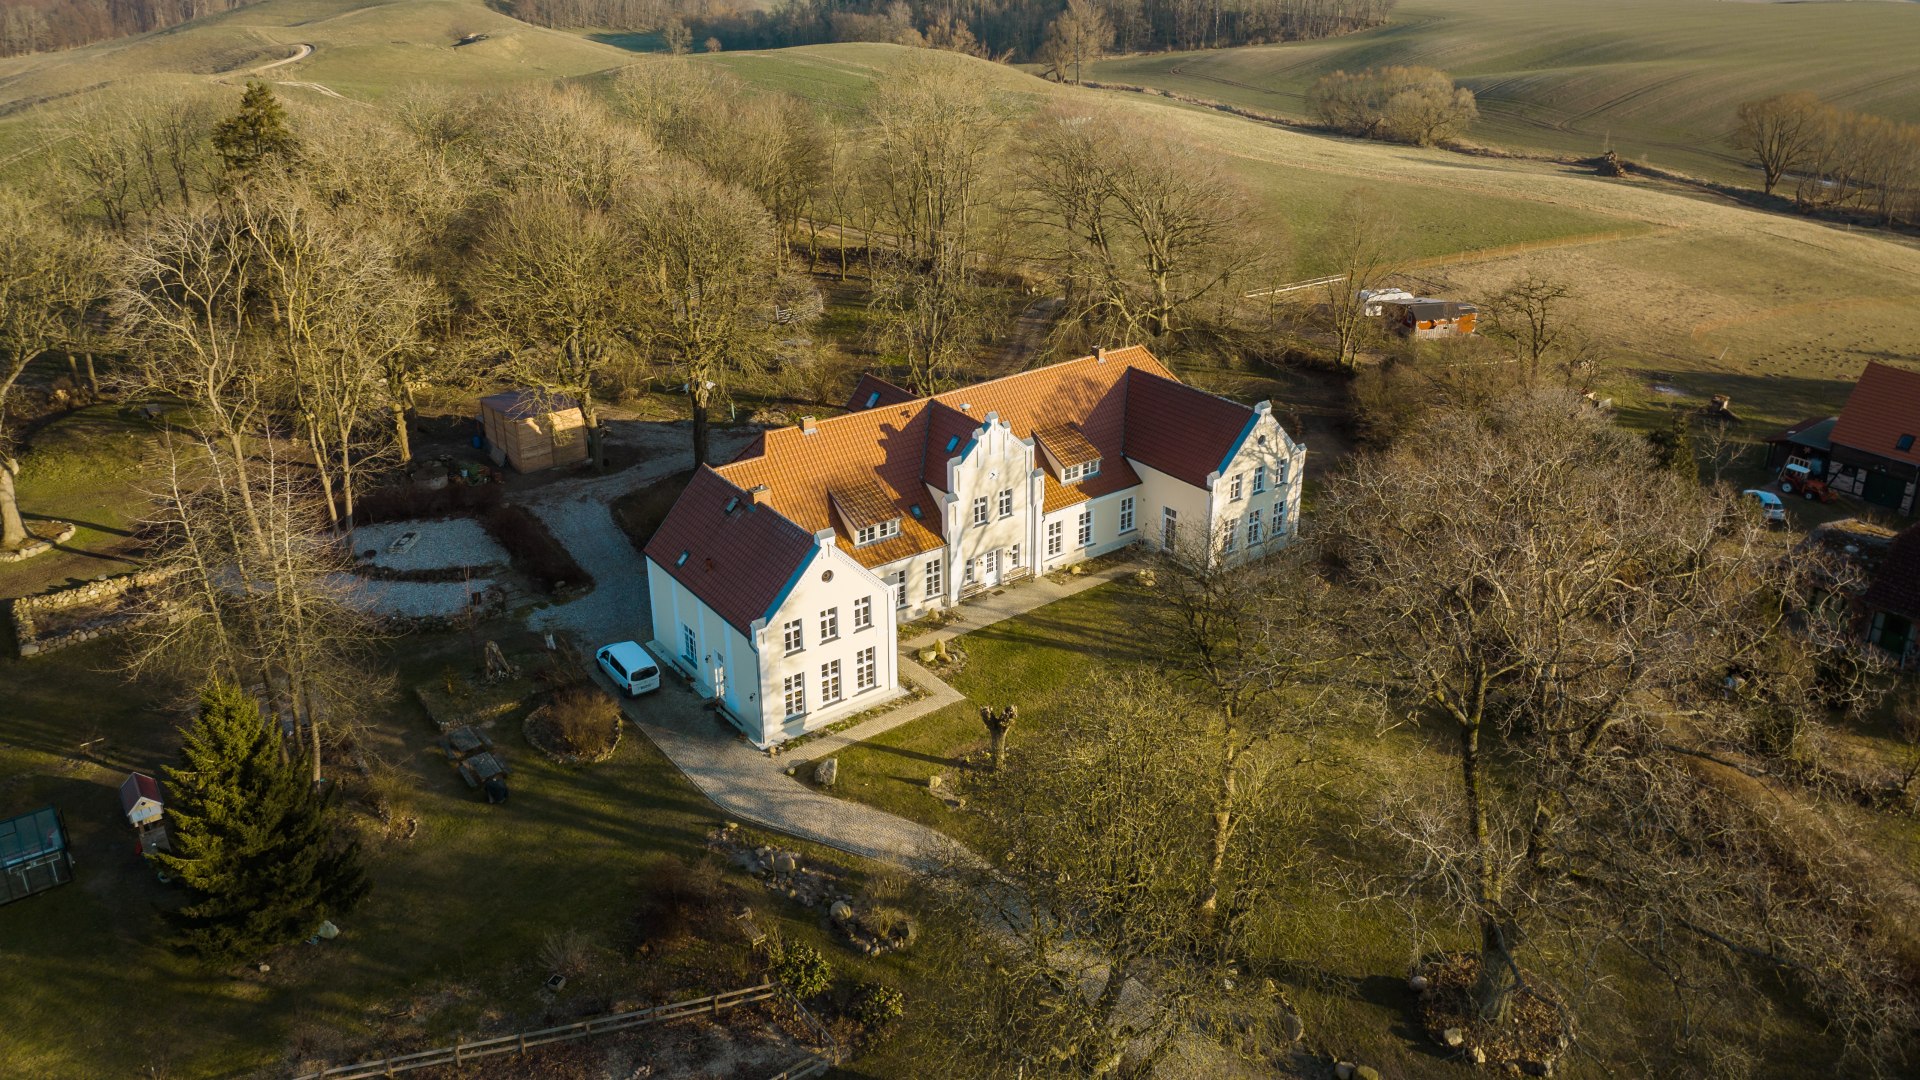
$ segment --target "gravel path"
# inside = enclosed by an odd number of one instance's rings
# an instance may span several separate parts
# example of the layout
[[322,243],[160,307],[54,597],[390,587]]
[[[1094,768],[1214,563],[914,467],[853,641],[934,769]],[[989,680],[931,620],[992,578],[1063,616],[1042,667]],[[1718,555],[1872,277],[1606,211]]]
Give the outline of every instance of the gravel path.
[[[471,518],[397,521],[357,527],[353,533],[353,545],[356,555],[370,550],[376,552],[370,562],[381,567],[403,571],[500,566],[509,565],[509,555],[487,532],[479,522]],[[389,550],[391,544],[409,531],[419,534],[415,543],[405,551],[393,552]]]
[[[856,854],[908,866],[924,865],[953,847],[953,842],[937,831],[864,805],[820,793],[783,774],[784,763],[752,748],[700,699],[670,676],[660,692],[624,705],[628,716],[709,799],[730,816]],[[691,455],[672,453],[615,474],[543,489],[527,502],[596,581],[595,591],[584,597],[536,611],[530,621],[534,629],[570,632],[584,649],[623,639],[645,641],[651,636],[650,615],[642,558],[613,520],[607,505],[617,496],[688,467]],[[931,695],[875,720],[888,726],[902,723],[959,697],[942,683],[925,674]],[[714,453],[722,459],[748,442],[753,435],[714,432]],[[581,660],[601,678],[588,653]]]
[[383,615],[418,617],[455,615],[468,607],[472,596],[479,594],[493,583],[491,578],[477,577],[467,581],[437,582],[394,581],[363,578],[356,574],[330,574],[328,579],[341,590],[346,602]]

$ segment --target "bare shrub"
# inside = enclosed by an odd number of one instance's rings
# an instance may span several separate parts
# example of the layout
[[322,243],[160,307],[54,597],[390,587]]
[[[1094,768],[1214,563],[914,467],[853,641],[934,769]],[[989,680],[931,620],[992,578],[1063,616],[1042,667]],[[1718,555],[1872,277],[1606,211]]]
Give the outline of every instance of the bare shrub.
[[554,735],[564,743],[568,751],[586,757],[594,757],[604,753],[611,746],[620,716],[620,711],[616,702],[599,688],[589,685],[580,685],[557,692],[547,709],[550,728]]

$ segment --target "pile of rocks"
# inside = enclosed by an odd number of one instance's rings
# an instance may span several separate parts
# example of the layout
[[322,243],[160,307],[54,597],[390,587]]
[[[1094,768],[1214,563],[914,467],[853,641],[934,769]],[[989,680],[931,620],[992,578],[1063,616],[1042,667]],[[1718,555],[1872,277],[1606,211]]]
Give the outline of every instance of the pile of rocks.
[[708,836],[708,845],[727,854],[744,870],[758,879],[769,891],[811,908],[851,901],[837,876],[824,870],[806,866],[797,852],[765,845],[749,849],[737,823],[728,822]]
[[71,540],[77,531],[77,526],[69,522],[51,522],[51,531],[42,525],[36,532],[31,533],[32,539],[18,548],[10,549],[0,549],[0,563],[18,562],[43,554],[57,546]]

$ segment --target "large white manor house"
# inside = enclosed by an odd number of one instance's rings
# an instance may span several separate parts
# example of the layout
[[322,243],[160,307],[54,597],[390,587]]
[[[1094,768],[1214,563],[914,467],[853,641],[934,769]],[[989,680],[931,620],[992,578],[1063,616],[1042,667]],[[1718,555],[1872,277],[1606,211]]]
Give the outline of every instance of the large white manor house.
[[1221,557],[1244,558],[1285,544],[1296,527],[1305,451],[1270,414],[1267,403],[1250,408],[1182,384],[1142,347],[1108,351],[921,399],[872,376],[864,377],[845,415],[767,432],[729,465],[701,468],[645,549],[655,654],[683,670],[757,746],[767,747],[897,695],[896,625],[993,588],[1137,542],[1161,550],[1211,537]]

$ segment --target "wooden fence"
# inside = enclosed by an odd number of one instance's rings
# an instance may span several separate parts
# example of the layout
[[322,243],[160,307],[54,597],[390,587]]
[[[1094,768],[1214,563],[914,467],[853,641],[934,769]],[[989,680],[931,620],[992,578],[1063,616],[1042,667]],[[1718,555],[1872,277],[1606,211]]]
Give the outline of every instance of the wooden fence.
[[[717,1014],[726,1009],[783,996],[773,983],[764,983],[757,986],[670,1004],[593,1018],[569,1024],[334,1067],[303,1075],[296,1080],[370,1080],[422,1068],[463,1064],[499,1054],[520,1053],[538,1046],[693,1016]],[[780,1075],[790,1080],[816,1075],[827,1063],[814,1057]],[[825,1031],[803,1008],[800,1013],[818,1034]],[[828,1046],[837,1051],[829,1036]]]

